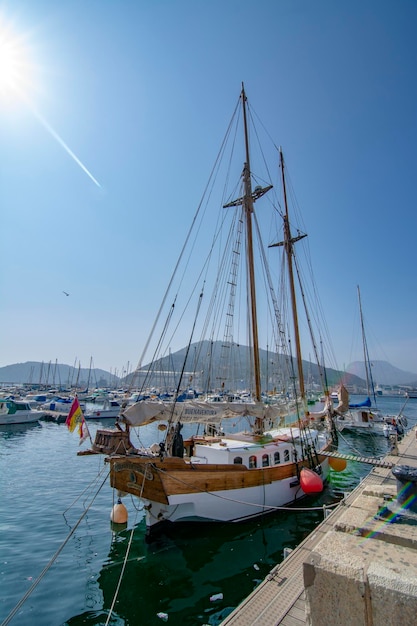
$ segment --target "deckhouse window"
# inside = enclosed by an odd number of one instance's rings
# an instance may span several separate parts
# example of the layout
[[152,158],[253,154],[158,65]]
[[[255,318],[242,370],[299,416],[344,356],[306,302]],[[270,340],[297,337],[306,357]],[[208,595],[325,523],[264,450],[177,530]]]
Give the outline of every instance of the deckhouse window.
[[268,454],[264,454],[262,457],[262,467],[266,467],[269,466],[269,456]]
[[238,457],[240,456],[234,458],[234,464],[242,464],[242,457]]
[[290,459],[290,453],[288,449],[287,449],[285,450],[284,451],[284,462],[288,462]]
[[280,464],[281,460],[280,459],[280,452],[276,451],[274,454],[274,464]]
[[253,455],[249,457],[249,468],[256,468],[257,466],[257,461],[256,456]]

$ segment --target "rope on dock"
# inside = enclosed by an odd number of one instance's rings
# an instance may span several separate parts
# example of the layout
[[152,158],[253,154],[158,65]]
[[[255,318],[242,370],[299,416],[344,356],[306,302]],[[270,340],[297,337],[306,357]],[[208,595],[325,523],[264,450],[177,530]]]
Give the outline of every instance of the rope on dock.
[[[113,613],[114,608],[118,595],[123,578],[129,555],[134,534],[134,530],[136,525],[137,516],[141,509],[136,509],[136,518],[131,530],[130,536],[124,559],[117,586],[116,587],[114,595],[105,624],[105,626],[108,626]],[[144,486],[145,480],[145,475],[144,473],[140,496],[141,497],[143,493]]]
[[1,626],[7,626],[34,590],[56,560],[80,524],[84,517],[85,517],[100,491],[106,482],[111,471],[108,471],[98,490],[93,497],[91,501],[74,526],[70,531],[66,538],[37,578],[14,608],[0,625]]

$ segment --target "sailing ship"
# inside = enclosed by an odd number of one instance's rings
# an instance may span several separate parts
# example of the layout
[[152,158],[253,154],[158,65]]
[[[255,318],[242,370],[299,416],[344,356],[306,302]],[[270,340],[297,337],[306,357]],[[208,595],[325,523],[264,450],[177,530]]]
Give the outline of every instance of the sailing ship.
[[407,419],[402,413],[406,403],[407,399],[397,415],[386,415],[377,407],[377,397],[372,372],[372,364],[370,358],[366,336],[360,289],[358,284],[357,289],[363,352],[367,393],[366,399],[357,403],[348,402],[349,409],[337,416],[336,423],[339,430],[347,430],[357,432],[383,435],[387,437],[392,434],[403,435],[408,422]]
[[[92,449],[81,453],[104,453],[110,468],[110,482],[120,498],[130,493],[144,502],[148,532],[166,522],[211,521],[235,522],[278,510],[312,493],[321,492],[329,470],[329,459],[337,434],[333,426],[332,407],[328,392],[324,409],[313,416],[308,409],[305,389],[294,272],[295,243],[304,237],[299,231],[293,237],[290,224],[283,153],[279,149],[280,179],[282,185],[283,205],[270,201],[273,215],[279,218],[284,235],[282,242],[264,246],[254,205],[273,189],[273,184],[261,184],[251,168],[249,141],[250,109],[243,85],[233,119],[238,118],[243,130],[244,158],[243,173],[241,160],[238,175],[240,189],[226,201],[221,200],[222,213],[221,222],[228,220],[229,229],[223,253],[215,254],[213,246],[221,241],[219,231],[215,231],[207,256],[194,242],[191,247],[198,250],[203,268],[195,273],[203,286],[196,294],[195,314],[187,323],[191,330],[181,369],[172,396],[162,400],[159,395],[142,393],[138,401],[122,409],[114,429],[98,429]],[[195,382],[197,367],[190,373],[191,347],[196,336],[210,271],[207,266],[213,258],[226,276],[227,291],[216,275],[213,295],[208,297],[207,309],[215,320],[209,328],[208,317],[203,317],[202,329],[210,329],[211,344],[223,321],[220,362],[232,366],[232,349],[240,347],[235,319],[241,308],[246,308],[249,320],[250,372],[253,383],[248,391],[232,389],[232,374],[227,378],[220,364],[213,373],[211,354],[206,354],[204,369],[199,371],[200,395],[179,402],[182,391]],[[268,327],[275,340],[275,357],[283,363],[289,368],[292,393],[274,390],[263,393],[259,334]],[[296,357],[291,354],[292,341],[287,339],[271,272],[266,262],[268,248],[280,247],[286,262]],[[151,387],[150,376],[158,362],[163,340],[172,341],[167,329],[178,302],[175,292],[167,318],[161,324],[163,330],[143,384],[143,389]],[[271,305],[262,309],[273,321],[260,326],[260,275],[264,280]],[[162,434],[162,440],[146,446],[134,446],[132,434],[138,432],[139,442],[152,427],[155,433]],[[202,201],[192,223],[197,231],[207,233],[199,221]],[[238,305],[241,283],[248,287],[244,307]],[[262,272],[256,273],[255,248],[264,264]],[[185,264],[189,270],[196,267],[187,256]],[[142,355],[137,371],[143,378]],[[234,122],[229,125],[229,136],[233,136]],[[220,300],[224,304],[225,314],[220,315]],[[270,251],[278,267],[276,251]],[[182,320],[186,314],[181,310],[177,317]],[[248,386],[246,378],[239,383]],[[283,404],[290,397],[291,405]],[[209,197],[214,195],[209,185]],[[293,370],[295,361],[298,374]],[[267,375],[266,386],[271,384]]]

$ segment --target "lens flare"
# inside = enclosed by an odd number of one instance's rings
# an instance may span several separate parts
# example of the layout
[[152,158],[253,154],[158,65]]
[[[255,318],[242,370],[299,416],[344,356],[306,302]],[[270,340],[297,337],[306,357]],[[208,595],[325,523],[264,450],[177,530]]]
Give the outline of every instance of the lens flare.
[[90,179],[96,185],[101,188],[100,184],[83,163],[41,114],[33,104],[32,94],[34,90],[34,80],[38,70],[32,60],[34,56],[29,47],[26,37],[15,35],[11,23],[6,22],[0,15],[0,101],[3,105],[7,104],[15,106],[17,100],[23,102],[40,123]]
[[16,99],[16,95],[23,91],[27,94],[34,88],[33,81],[36,73],[34,65],[31,61],[31,53],[25,37],[15,35],[10,24],[6,22],[0,16],[0,95],[2,102],[11,102]]
[[67,153],[75,162],[87,175],[93,183],[101,189],[101,185],[82,162],[74,153],[59,135],[41,115],[40,113],[31,107],[32,112],[44,127],[51,135],[62,147]]
[[[384,527],[395,522],[397,518],[401,517],[402,513],[414,507],[416,503],[416,496],[413,489],[410,493],[410,484],[405,484],[401,490],[397,494],[397,499],[394,508],[392,509],[388,506],[382,508],[375,517],[371,520],[369,524],[357,530],[361,538],[359,545],[363,545],[367,540],[372,538],[383,532]],[[374,524],[375,520],[379,523]]]

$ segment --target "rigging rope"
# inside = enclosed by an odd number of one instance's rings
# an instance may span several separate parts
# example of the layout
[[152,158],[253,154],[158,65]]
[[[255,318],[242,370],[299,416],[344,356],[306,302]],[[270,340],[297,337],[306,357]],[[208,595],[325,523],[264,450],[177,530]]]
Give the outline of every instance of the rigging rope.
[[103,465],[102,469],[100,471],[97,476],[96,475],[93,479],[85,488],[73,501],[73,502],[64,510],[63,515],[65,519],[65,514],[81,499],[91,488],[94,483],[96,483],[103,473],[105,469],[108,469]]
[[132,389],[134,385],[139,372],[142,366],[142,363],[154,333],[169,293],[182,260],[192,233],[196,225],[198,217],[202,209],[204,199],[208,193],[209,188],[225,149],[226,143],[232,128],[233,121],[236,117],[236,113],[240,110],[240,96],[227,129],[205,188],[190,227],[188,231],[182,248],[173,271],[169,282],[160,306],[152,327],[148,338],[146,342],[138,363],[130,381],[129,389]]
[[[135,526],[137,520],[137,516],[140,509],[137,510],[135,506],[136,511],[136,515],[134,523],[133,523],[125,556],[123,562],[122,568],[120,573],[119,578],[111,605],[109,611],[105,624],[105,626],[108,626],[113,613],[114,608],[118,595],[124,574],[126,567],[133,539]],[[142,496],[143,492],[145,477],[145,472],[143,478],[142,485],[140,493],[139,498]]]
[[[342,433],[342,431],[338,431],[338,436],[342,438],[345,444],[356,454],[360,456],[362,456],[362,452],[360,451],[351,444]],[[380,440],[380,436],[373,433],[367,433],[367,435],[375,438],[376,436],[378,441]],[[379,457],[375,457],[375,459],[381,459],[381,454]]]
[[79,519],[69,533],[66,538],[37,578],[32,584],[28,590],[14,608],[0,625],[1,626],[7,626],[16,614],[18,611],[41,581],[58,557],[88,512],[106,481],[111,471],[108,471],[98,490],[95,494],[90,503]]

